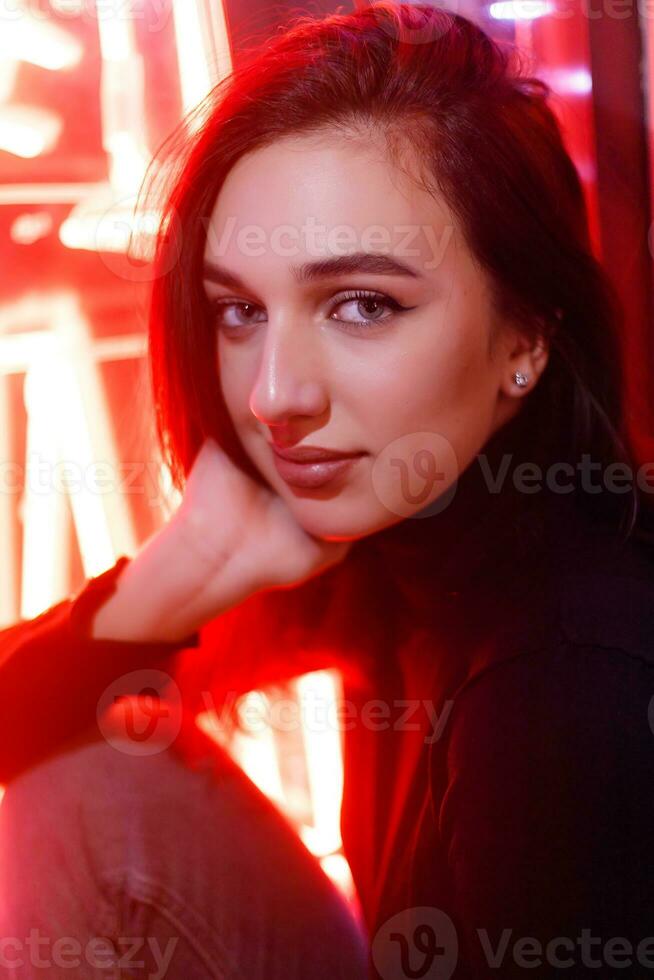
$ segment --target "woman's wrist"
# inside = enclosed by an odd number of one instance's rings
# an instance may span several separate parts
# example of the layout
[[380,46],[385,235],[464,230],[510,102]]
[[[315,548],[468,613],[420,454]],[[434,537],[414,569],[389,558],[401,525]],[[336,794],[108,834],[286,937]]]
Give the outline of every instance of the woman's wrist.
[[199,625],[184,619],[180,613],[190,598],[190,594],[197,586],[192,575],[191,564],[184,561],[184,550],[173,525],[168,524],[149,538],[140,550],[124,567],[117,579],[114,591],[95,613],[90,624],[91,638],[146,642],[174,642],[182,639],[197,629]]
[[184,522],[174,518],[147,540],[140,550],[125,566],[117,579],[114,592],[98,609],[90,624],[91,636],[96,639],[109,639],[139,642],[174,642],[181,641],[201,628],[204,624],[245,599],[257,589],[241,561],[232,561],[229,553],[221,554],[210,565],[204,556],[197,553]]

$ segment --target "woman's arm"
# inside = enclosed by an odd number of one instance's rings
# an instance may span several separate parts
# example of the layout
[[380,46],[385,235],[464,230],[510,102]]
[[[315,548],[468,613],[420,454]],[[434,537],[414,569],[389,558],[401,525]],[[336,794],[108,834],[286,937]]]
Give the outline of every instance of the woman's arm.
[[92,635],[95,614],[109,598],[116,595],[117,579],[133,560],[122,555],[114,565],[98,576],[88,580],[77,595],[63,600],[33,619],[20,622],[0,631],[0,783],[5,784],[21,771],[84,730],[95,721],[99,699],[108,686],[122,675],[160,663],[184,647],[198,647],[200,640],[198,631],[172,642],[99,638]]
[[531,653],[491,668],[461,691],[449,718],[445,762],[434,749],[432,776],[444,765],[447,789],[438,815],[454,886],[451,913],[458,936],[461,976],[476,978],[571,975],[582,977],[642,976],[654,968],[654,739],[649,702],[654,694],[654,664],[624,650],[562,641],[556,649]]
[[32,620],[20,622],[0,632],[0,784],[94,723],[99,699],[112,682],[143,667],[150,667],[187,646],[199,646],[199,630],[256,592],[297,585],[341,562],[352,542],[326,542],[305,532],[279,495],[249,478],[210,437],[199,450],[186,482],[183,500],[168,523],[154,533],[132,560],[123,556],[111,569],[86,583],[79,596],[65,599]]

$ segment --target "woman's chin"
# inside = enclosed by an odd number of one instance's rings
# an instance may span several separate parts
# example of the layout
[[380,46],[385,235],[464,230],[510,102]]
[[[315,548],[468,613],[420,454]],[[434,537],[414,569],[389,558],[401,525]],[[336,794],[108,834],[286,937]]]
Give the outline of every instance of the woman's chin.
[[343,499],[333,499],[329,501],[296,500],[289,504],[298,522],[307,533],[327,541],[354,541],[371,535],[402,519],[388,512],[376,499],[356,504],[352,501],[347,502]]

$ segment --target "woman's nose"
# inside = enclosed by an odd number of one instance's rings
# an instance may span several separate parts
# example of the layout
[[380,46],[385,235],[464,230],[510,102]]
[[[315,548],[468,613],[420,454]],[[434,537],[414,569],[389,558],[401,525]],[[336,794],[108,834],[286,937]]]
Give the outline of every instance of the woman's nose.
[[272,425],[285,423],[294,416],[318,416],[324,412],[328,404],[327,388],[323,373],[319,339],[312,330],[312,325],[295,321],[290,322],[287,316],[284,320],[269,320],[255,380],[250,397],[250,410],[263,424]]

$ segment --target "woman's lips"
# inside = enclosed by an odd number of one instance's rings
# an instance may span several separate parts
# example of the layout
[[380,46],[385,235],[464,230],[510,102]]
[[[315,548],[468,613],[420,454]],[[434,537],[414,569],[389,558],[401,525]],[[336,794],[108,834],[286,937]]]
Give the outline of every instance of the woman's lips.
[[365,454],[361,453],[355,456],[337,458],[329,461],[300,463],[284,459],[277,455],[273,450],[273,457],[276,468],[281,477],[289,484],[301,488],[315,489],[322,486],[329,482],[337,476],[344,473],[353,466]]

